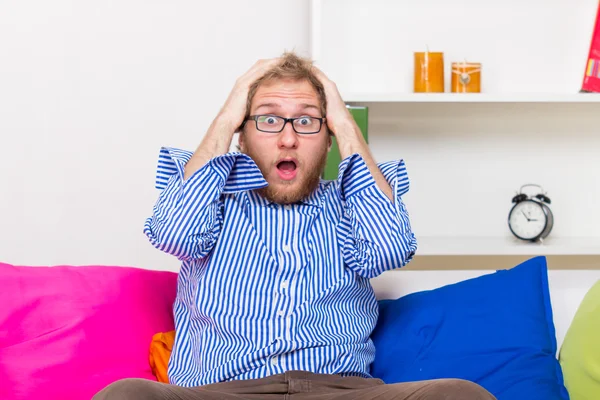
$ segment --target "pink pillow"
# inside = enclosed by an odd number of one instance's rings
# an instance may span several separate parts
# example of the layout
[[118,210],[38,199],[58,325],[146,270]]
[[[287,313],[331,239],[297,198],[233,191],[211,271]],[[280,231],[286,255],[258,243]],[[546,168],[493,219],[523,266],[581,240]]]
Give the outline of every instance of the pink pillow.
[[0,399],[33,399],[88,400],[102,388],[118,379],[132,377],[154,379],[149,364],[149,348],[153,334],[173,330],[172,305],[175,297],[177,273],[154,271],[128,267],[96,266],[64,266],[42,267],[17,266],[0,263]]

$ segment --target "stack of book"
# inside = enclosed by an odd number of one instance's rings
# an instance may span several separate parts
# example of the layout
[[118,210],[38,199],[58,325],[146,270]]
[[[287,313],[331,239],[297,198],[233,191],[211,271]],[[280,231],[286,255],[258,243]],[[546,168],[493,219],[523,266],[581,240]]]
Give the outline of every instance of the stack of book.
[[[338,178],[338,167],[342,160],[335,137],[334,136],[331,150],[328,154],[327,160],[323,176],[323,179],[328,180],[334,180]],[[364,137],[368,144],[368,107],[360,106],[347,106],[351,114],[354,118]]]

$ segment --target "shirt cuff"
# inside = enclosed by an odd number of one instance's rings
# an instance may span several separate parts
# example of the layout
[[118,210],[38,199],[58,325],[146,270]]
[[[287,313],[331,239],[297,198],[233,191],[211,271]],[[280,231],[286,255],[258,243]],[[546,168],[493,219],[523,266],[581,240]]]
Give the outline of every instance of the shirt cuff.
[[224,183],[222,193],[233,193],[258,189],[268,186],[268,184],[254,161],[247,155],[237,152],[232,152],[212,158],[208,163],[197,171],[184,182],[184,176],[185,166],[194,154],[190,151],[167,147],[162,147],[159,154],[155,187],[162,190],[166,188],[169,181],[173,175],[177,175],[180,182],[186,183],[200,173],[208,168],[218,175]]
[[404,160],[396,160],[378,164],[380,170],[391,187],[396,198],[399,198],[409,191],[410,184]]
[[369,170],[362,156],[358,154],[353,154],[345,159],[340,163],[338,177],[339,189],[339,193],[342,199],[344,200],[367,188],[374,186],[376,183]]

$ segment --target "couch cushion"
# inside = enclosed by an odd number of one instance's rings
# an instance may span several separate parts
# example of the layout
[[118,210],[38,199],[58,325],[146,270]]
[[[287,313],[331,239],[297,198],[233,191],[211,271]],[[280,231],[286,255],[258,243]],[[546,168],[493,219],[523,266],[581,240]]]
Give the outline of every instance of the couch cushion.
[[154,333],[173,329],[172,307],[176,290],[176,273],[115,266],[63,266],[41,267],[17,266],[0,263],[0,361],[0,398],[5,399],[89,399],[98,391],[113,381],[128,377],[154,379],[149,364],[149,346]]
[[565,383],[572,400],[595,400],[600,399],[600,281],[598,281],[586,294],[579,307],[568,330],[560,352],[559,359],[564,373]]
[[535,257],[515,267],[431,290],[409,294],[398,299],[380,301],[380,316],[372,337],[377,351],[371,374],[389,383],[440,378],[460,378],[473,381],[483,386],[499,399],[569,399],[563,383],[562,372],[556,356],[556,342],[548,287],[546,258]]

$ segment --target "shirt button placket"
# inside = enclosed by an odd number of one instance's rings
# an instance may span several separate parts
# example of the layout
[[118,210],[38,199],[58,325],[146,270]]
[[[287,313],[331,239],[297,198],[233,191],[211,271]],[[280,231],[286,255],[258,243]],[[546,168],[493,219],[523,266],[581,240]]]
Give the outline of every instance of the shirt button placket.
[[284,318],[285,316],[285,311],[284,309],[286,300],[286,296],[289,283],[286,279],[280,285],[280,295],[285,297],[281,303],[282,303],[276,313],[277,315],[277,320],[275,323],[278,328],[276,335],[278,340],[283,340],[283,336],[287,329],[286,322]]

